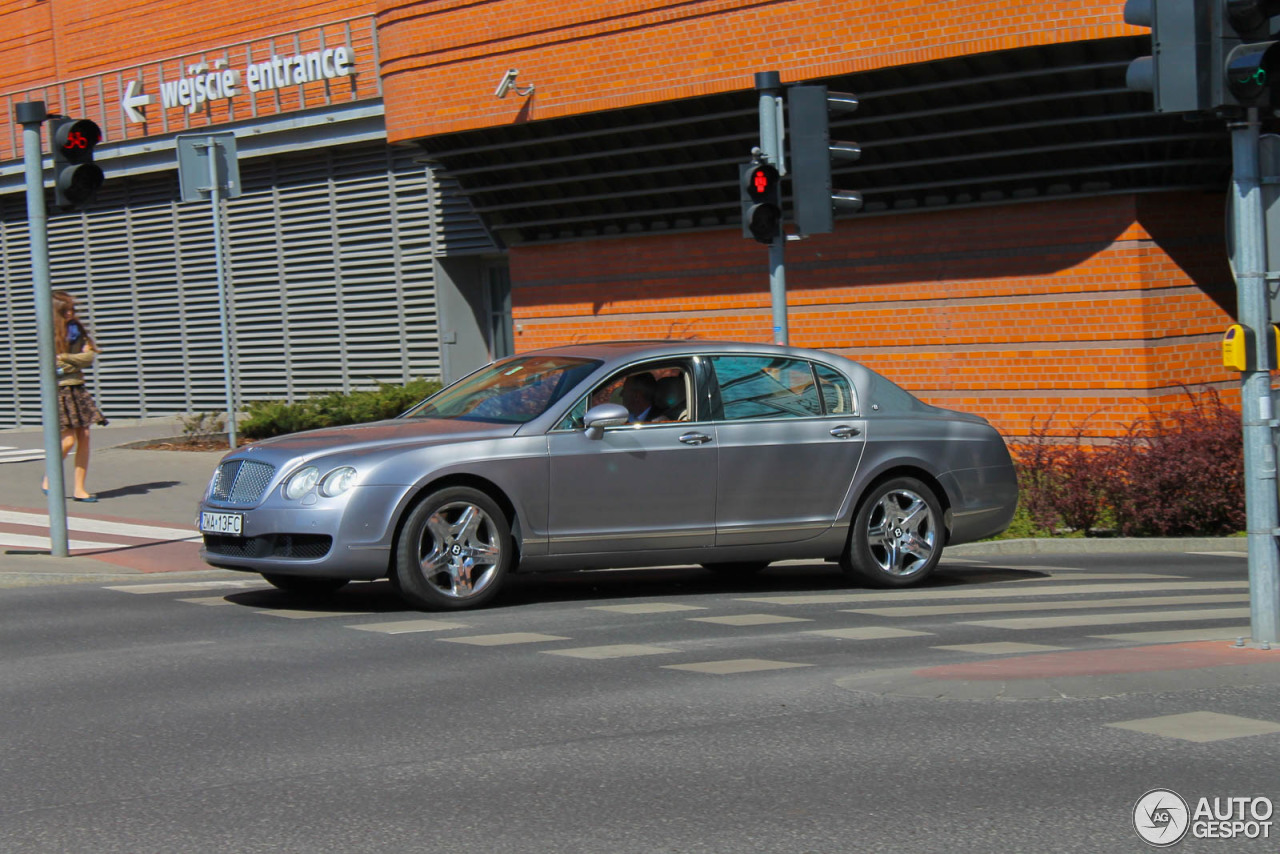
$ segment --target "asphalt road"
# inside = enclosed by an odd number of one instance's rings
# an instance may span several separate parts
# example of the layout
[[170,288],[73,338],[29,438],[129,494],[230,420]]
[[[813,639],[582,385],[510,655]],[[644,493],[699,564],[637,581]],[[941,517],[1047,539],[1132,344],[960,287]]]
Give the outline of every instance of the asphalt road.
[[[1206,684],[1195,677],[1128,675],[1071,699],[942,699],[904,694],[876,674],[1063,651],[1103,657],[1144,642],[1115,636],[1159,631],[1225,636],[1248,623],[1243,557],[1173,554],[950,560],[927,589],[885,593],[848,588],[835,570],[819,566],[774,567],[756,578],[728,579],[694,570],[600,572],[521,579],[496,608],[454,615],[407,612],[383,582],[350,585],[332,597],[310,601],[266,587],[253,576],[188,579],[159,575],[121,582],[14,588],[0,600],[0,850],[19,852],[767,852],[1148,851],[1132,826],[1134,804],[1146,791],[1167,786],[1187,797],[1280,797],[1280,684]],[[1178,851],[1276,851],[1280,842],[1186,838]]]

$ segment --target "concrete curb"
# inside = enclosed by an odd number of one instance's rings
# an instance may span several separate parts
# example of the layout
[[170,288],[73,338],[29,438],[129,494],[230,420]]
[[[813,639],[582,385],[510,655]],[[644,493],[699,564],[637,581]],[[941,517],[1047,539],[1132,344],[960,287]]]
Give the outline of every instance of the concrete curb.
[[1058,538],[997,540],[949,546],[944,552],[944,557],[977,557],[1046,555],[1182,553],[1207,552],[1225,552],[1247,554],[1249,540],[1245,537],[1186,537],[1182,538]]

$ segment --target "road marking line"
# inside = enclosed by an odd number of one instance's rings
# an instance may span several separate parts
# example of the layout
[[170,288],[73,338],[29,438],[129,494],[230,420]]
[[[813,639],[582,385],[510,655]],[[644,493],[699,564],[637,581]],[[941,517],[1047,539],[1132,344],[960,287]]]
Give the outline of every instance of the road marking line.
[[930,635],[934,633],[928,632],[888,627],[869,626],[824,630],[814,630],[806,631],[805,634],[810,634],[838,638],[856,640],[869,640]]
[[[111,534],[136,538],[168,540],[199,540],[202,536],[192,528],[177,528],[114,522],[104,520],[67,516],[67,526],[69,530],[101,534]],[[50,521],[47,514],[31,513],[16,511],[0,511],[0,523],[27,525],[37,527],[49,527]]]
[[738,659],[678,665],[664,665],[663,669],[679,670],[717,675],[725,675],[814,666],[809,664],[755,659]]
[[209,597],[203,597],[181,598],[177,601],[194,604],[205,606],[226,606],[236,604],[232,602],[224,596],[211,596]]
[[[27,549],[51,550],[51,540],[49,536],[14,534],[0,532],[0,546]],[[81,540],[68,540],[68,549],[73,550],[87,550],[120,549],[125,545],[118,542],[109,543]]]
[[45,458],[45,452],[42,450],[37,450],[10,448],[0,449],[0,463],[19,462],[41,460]]
[[1239,626],[1220,628],[1203,628],[1139,632],[1103,635],[1089,635],[1094,638],[1148,644],[1223,640],[1250,639],[1252,630],[1250,625],[1239,625]]
[[688,618],[690,622],[694,621],[742,627],[792,622],[813,621],[806,618],[799,618],[767,614],[744,614],[728,616]]
[[1222,557],[1231,557],[1247,559],[1249,553],[1241,551],[1197,551],[1195,552],[1188,552],[1185,554],[1194,555]]
[[1280,733],[1280,724],[1274,722],[1204,711],[1200,711],[1107,724],[1104,726],[1200,743],[1206,743],[1250,736]]
[[678,653],[680,650],[661,647],[631,644],[619,644],[571,649],[549,650],[541,650],[543,654],[564,656],[590,660],[601,660]]
[[603,606],[588,606],[588,610],[599,610],[617,613],[630,614],[652,614],[691,610],[707,610],[703,607],[672,603],[661,603],[655,602],[634,604]]
[[557,641],[569,640],[569,638],[535,633],[526,633],[517,632],[461,637],[439,638],[442,642],[459,643],[480,646],[498,646]]
[[1196,596],[1177,596],[1147,597],[1061,602],[995,603],[976,603],[956,605],[922,606],[898,606],[881,608],[849,609],[845,612],[885,617],[910,617],[954,615],[970,613],[991,613],[1060,610],[1077,610],[1174,605],[1223,604],[1249,601],[1249,593]]
[[942,645],[931,647],[935,649],[949,650],[989,655],[999,655],[1044,652],[1058,651],[1070,648],[1066,647],[1029,643],[1011,642],[991,642],[984,643],[953,645]]
[[766,597],[743,597],[738,601],[779,605],[845,604],[872,604],[894,601],[909,601],[914,602],[956,599],[972,599],[1018,597],[1026,598],[1059,595],[1111,594],[1145,592],[1158,592],[1167,593],[1172,589],[1191,591],[1248,589],[1248,580],[1202,581],[1144,582],[1097,584],[1061,584],[1037,587],[1011,582],[1001,583],[997,586],[976,589],[962,585],[945,589],[924,589],[884,591],[872,593],[824,594]]
[[469,628],[469,624],[427,619],[416,619],[376,623],[347,625],[346,628],[370,632],[389,634],[395,634],[440,631],[465,628]]
[[314,610],[278,609],[262,608],[255,612],[295,620],[323,618],[367,616],[367,612],[328,611]]
[[1016,630],[1026,630],[1046,628],[1068,628],[1103,625],[1231,619],[1250,616],[1250,608],[1220,608],[1212,609],[1173,611],[1154,614],[1146,612],[1131,612],[1083,616],[1039,617],[1017,618],[962,622],[958,625],[965,625]]

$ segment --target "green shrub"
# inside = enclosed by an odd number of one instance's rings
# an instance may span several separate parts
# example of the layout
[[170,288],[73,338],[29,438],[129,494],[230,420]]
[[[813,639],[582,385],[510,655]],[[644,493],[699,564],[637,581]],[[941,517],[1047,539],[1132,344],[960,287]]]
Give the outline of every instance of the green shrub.
[[419,379],[402,386],[379,382],[377,389],[346,393],[336,392],[308,398],[293,404],[278,400],[252,401],[246,407],[246,416],[238,427],[245,440],[256,440],[310,429],[370,422],[394,417],[441,388],[439,381]]

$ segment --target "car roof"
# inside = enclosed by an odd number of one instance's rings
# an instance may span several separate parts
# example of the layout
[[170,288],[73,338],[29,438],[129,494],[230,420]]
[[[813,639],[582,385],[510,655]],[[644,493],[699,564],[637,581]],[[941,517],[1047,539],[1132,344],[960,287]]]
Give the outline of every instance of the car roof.
[[[587,342],[545,349],[535,352],[596,359],[611,360],[621,357],[632,358],[659,358],[666,355],[708,353],[741,353],[785,355],[800,358],[839,358],[823,351],[780,345],[733,341],[722,341],[698,339],[644,339],[638,340]],[[519,355],[532,355],[532,350]]]

